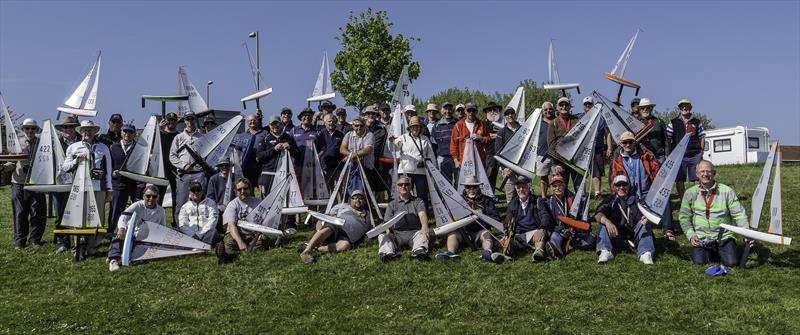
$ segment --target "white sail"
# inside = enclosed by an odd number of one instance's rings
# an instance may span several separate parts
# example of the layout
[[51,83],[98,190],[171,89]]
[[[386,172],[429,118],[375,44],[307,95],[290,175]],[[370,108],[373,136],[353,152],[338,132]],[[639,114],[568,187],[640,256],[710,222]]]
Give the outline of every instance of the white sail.
[[188,77],[188,75],[184,68],[181,66],[178,71],[178,95],[187,95],[189,98],[185,101],[177,101],[179,117],[190,111],[197,113],[208,110],[207,104],[199,93],[195,86]]
[[156,116],[151,116],[148,121],[123,165],[119,173],[127,178],[141,182],[150,183],[161,186],[166,186],[168,182],[165,177],[161,147],[160,135],[158,128],[158,121]]
[[621,78],[624,77],[624,73],[629,60],[636,41],[638,37],[640,30],[637,30],[635,34],[628,43],[626,47],[623,51],[610,73],[617,77]]
[[428,183],[428,187],[430,192],[430,199],[435,221],[438,227],[440,227],[446,224],[451,221],[451,216],[447,208],[436,190],[435,184],[431,177],[430,173],[426,173],[426,179]]
[[[300,189],[296,174],[294,170],[294,164],[287,150],[284,150],[279,158],[279,162],[275,174],[275,179],[278,180],[285,177],[289,177],[289,184],[285,207],[290,208],[294,207],[301,208],[304,212],[306,208],[302,198],[302,193]],[[270,192],[274,191],[279,187],[278,183],[273,182]]]
[[62,220],[61,225],[66,227],[77,228],[97,228],[101,227],[100,214],[96,203],[91,179],[89,176],[89,163],[86,159],[78,163],[77,170],[73,179],[72,189],[69,195]]
[[517,173],[531,178],[535,178],[535,168],[537,161],[537,154],[540,135],[541,137],[541,110],[537,108],[525,122],[520,123],[520,127],[495,157],[496,160],[501,164]]
[[370,230],[366,234],[367,239],[373,238],[379,235],[389,229],[393,227],[406,213],[406,211],[402,211],[397,213],[394,217]]
[[[392,113],[392,118],[388,132],[388,137],[398,138],[402,136],[406,133],[407,129],[407,121],[402,106],[398,104],[399,105],[395,105],[394,110]],[[387,145],[389,144],[387,139]]]
[[326,203],[330,195],[327,186],[318,153],[315,145],[312,140],[307,142],[302,169],[302,175],[301,188],[303,192],[303,196],[304,200],[320,200],[324,199]]
[[524,87],[520,85],[517,89],[509,102],[506,107],[506,109],[510,107],[514,109],[517,113],[517,120],[520,124],[524,123],[526,119],[525,100],[525,94]]
[[[55,130],[50,119],[44,121],[38,144],[35,153],[35,158],[32,162],[30,175],[26,184],[56,184],[56,178],[57,168],[61,165],[55,165],[57,150],[53,145],[53,139],[55,135]],[[62,150],[61,155],[65,155]]]
[[603,109],[601,110],[601,114],[615,142],[619,145],[618,141],[621,134],[626,131],[629,131],[635,134],[636,138],[638,139],[645,135],[652,127],[647,126],[622,107],[618,106],[596,91],[592,93],[597,102],[603,104]]
[[18,154],[22,153],[21,144],[20,146],[19,137],[13,124],[10,114],[2,96],[0,93],[0,107],[2,107],[3,119],[3,124],[6,130],[4,138],[0,142],[0,151],[2,148],[2,144],[4,139],[7,149],[8,153],[13,154]]
[[456,190],[443,176],[434,163],[426,163],[427,172],[429,177],[432,178],[433,184],[429,191],[433,197],[434,193],[441,199],[444,206],[449,215],[448,215],[442,219],[447,218],[450,220],[443,222],[437,221],[437,227],[446,224],[450,221],[453,221],[461,219],[471,215],[470,209],[464,204],[465,202],[461,196]]
[[672,151],[661,166],[651,185],[650,189],[645,199],[644,203],[639,203],[640,212],[652,222],[656,224],[660,223],[662,214],[666,208],[670,203],[670,195],[682,161],[685,152],[688,146],[690,135],[686,134]]
[[336,200],[336,196],[342,188],[343,181],[348,173],[350,166],[352,156],[348,156],[346,161],[336,182],[333,189],[330,194],[328,202],[326,206],[325,213],[329,213],[329,211],[333,208],[335,200]]
[[578,89],[578,93],[580,93],[579,86],[581,86],[577,83],[561,83],[556,63],[556,58],[554,48],[553,40],[551,40],[549,44],[548,53],[548,82],[541,86],[545,89],[554,90],[561,90],[565,97],[566,95],[566,90],[575,88]]
[[203,242],[185,234],[179,231],[175,230],[154,222],[144,221],[137,227],[135,234],[135,241],[144,243],[157,244],[164,247],[175,247],[191,249],[210,250],[211,246]]
[[793,238],[781,235],[766,233],[757,231],[742,227],[735,226],[727,224],[720,224],[721,228],[731,231],[742,236],[746,238],[751,239],[767,242],[780,245],[790,246]]
[[549,44],[548,53],[548,75],[549,83],[560,83],[560,79],[558,73],[555,56],[554,46],[552,40],[551,40]]
[[201,253],[205,252],[205,250],[185,249],[176,249],[153,245],[135,245],[131,252],[130,261],[141,261],[153,259],[182,256]]
[[401,106],[401,108],[412,103],[411,95],[410,93],[411,89],[411,85],[410,78],[408,72],[408,65],[403,67],[401,75],[396,83],[395,91],[393,95],[392,106]]
[[463,192],[465,187],[461,184],[469,177],[476,177],[480,183],[481,181],[480,189],[483,194],[490,197],[494,197],[493,183],[490,182],[479,154],[471,138],[466,138],[464,153],[462,157],[462,163],[459,169],[458,187],[457,190],[459,194]]
[[324,52],[322,61],[320,69],[311,97],[308,98],[307,101],[322,101],[331,99],[335,97],[335,92],[334,92],[331,84],[330,73],[327,55],[327,52]]
[[273,183],[274,186],[268,194],[248,215],[244,220],[250,223],[276,229],[280,229],[280,220],[281,210],[285,202],[290,180],[288,176],[279,177],[277,175]]
[[751,205],[751,214],[750,227],[753,229],[757,229],[758,227],[765,198],[773,165],[775,158],[776,150],[778,146],[778,142],[771,143],[769,153],[765,162],[760,179],[754,192]]
[[101,59],[101,55],[99,52],[96,60],[90,69],[86,74],[83,79],[69,97],[65,101],[62,106],[56,109],[62,112],[82,116],[87,116],[91,117],[96,116],[97,112],[96,108],[99,82],[100,65]]
[[[568,211],[569,215],[574,218],[579,218],[579,212],[581,208],[581,204],[583,201],[584,197],[588,197],[589,193],[586,189],[587,180],[591,180],[591,171],[587,169],[582,178],[580,185],[576,188],[576,192],[574,196],[573,201]],[[585,217],[579,219],[586,221]],[[591,187],[591,181],[587,184]],[[563,191],[566,192],[566,189]]]
[[308,210],[308,213],[310,216],[324,222],[329,223],[340,226],[344,226],[345,222],[345,220],[343,219],[313,211]]
[[580,119],[560,141],[556,145],[555,151],[565,159],[570,162],[574,162],[580,149],[587,146],[594,128],[596,128],[596,122],[600,113],[602,106],[601,104],[595,104],[590,110],[583,115]]
[[782,227],[781,182],[781,168],[780,168],[782,161],[781,152],[779,148],[777,150],[775,165],[775,175],[772,188],[770,211],[770,226],[768,232],[772,234],[783,235]]
[[[197,154],[207,160],[208,156],[217,148],[222,148],[223,153],[227,151],[227,147],[231,144],[233,137],[226,139],[227,136],[237,130],[243,118],[241,115],[237,115],[202,136],[195,144],[192,148]],[[223,140],[227,140],[227,145],[222,146]],[[216,160],[217,161],[225,155],[219,155]],[[212,161],[207,163],[212,164]]]
[[161,206],[164,208],[171,208],[173,207],[172,198],[172,192],[171,186],[167,182],[166,189],[162,198],[162,202]]
[[232,146],[233,140],[239,135],[234,131],[229,132],[214,148],[208,155],[204,157],[205,161],[209,166],[214,167],[220,163],[231,151],[235,151]]

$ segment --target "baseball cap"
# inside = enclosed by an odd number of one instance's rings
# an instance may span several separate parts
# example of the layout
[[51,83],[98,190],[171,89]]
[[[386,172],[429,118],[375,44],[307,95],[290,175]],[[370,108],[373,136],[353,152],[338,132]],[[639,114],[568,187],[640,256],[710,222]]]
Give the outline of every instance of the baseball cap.
[[635,136],[632,132],[628,131],[624,131],[620,136],[620,140],[621,142],[627,140],[635,140]]
[[528,177],[524,176],[518,176],[515,181],[515,185],[518,184],[528,184],[530,183],[530,179]]
[[582,103],[585,104],[587,103],[594,104],[594,100],[593,97],[589,96],[587,96],[583,98]]
[[623,182],[627,184],[629,183],[627,176],[620,174],[621,175],[617,175],[613,180],[613,185],[617,185],[618,183]]
[[280,114],[292,114],[292,109],[288,107],[283,107],[281,110]]
[[123,119],[123,117],[119,114],[115,113],[114,115],[113,113],[109,119],[111,121],[122,121]]
[[471,102],[470,102],[465,105],[465,110],[477,110],[477,105]]
[[165,119],[168,120],[177,120],[177,114],[173,112],[172,112],[165,114]]
[[564,182],[564,180],[563,176],[559,175],[551,175],[549,178],[549,185],[551,185],[555,183],[556,182]]
[[559,104],[563,102],[566,102],[570,104],[571,106],[571,102],[570,99],[567,97],[562,97],[557,100],[557,104]]

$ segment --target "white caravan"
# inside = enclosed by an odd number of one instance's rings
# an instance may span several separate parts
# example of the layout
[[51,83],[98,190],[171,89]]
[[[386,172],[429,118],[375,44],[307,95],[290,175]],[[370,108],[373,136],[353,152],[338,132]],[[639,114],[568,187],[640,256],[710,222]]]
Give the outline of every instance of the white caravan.
[[724,165],[754,163],[761,163],[765,161],[769,153],[769,141],[770,137],[768,129],[763,127],[753,127],[737,126],[737,127],[706,130],[705,145],[703,157],[716,165]]

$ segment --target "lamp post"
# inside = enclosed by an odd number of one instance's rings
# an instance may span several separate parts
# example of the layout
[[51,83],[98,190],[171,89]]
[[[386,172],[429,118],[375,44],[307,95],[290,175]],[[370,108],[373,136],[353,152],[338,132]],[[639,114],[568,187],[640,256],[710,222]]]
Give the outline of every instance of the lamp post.
[[[261,79],[260,72],[260,40],[258,31],[250,32],[248,36],[256,39],[256,92],[260,91],[260,77]],[[256,106],[259,111],[260,109],[260,99],[256,99]]]
[[210,87],[214,82],[213,80],[209,80],[207,83],[206,90],[206,100],[207,106],[209,110],[211,109],[210,104]]

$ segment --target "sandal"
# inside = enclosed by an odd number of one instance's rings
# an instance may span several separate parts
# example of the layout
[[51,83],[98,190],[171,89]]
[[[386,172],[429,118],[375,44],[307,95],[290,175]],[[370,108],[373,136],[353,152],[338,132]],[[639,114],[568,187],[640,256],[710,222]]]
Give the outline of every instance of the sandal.
[[670,241],[676,241],[676,237],[672,230],[667,230],[664,232],[664,236]]

